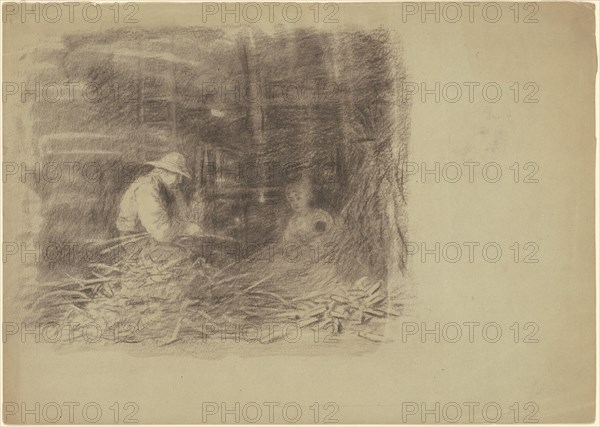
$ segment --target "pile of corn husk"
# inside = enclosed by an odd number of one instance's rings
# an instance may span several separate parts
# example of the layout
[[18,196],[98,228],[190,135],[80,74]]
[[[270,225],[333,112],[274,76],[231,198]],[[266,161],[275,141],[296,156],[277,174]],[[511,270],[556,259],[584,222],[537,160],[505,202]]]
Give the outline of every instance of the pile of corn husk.
[[[385,340],[382,333],[385,317],[402,315],[402,304],[396,303],[393,295],[388,295],[384,282],[364,277],[349,284],[340,282],[333,268],[316,267],[290,270],[290,266],[267,263],[237,261],[219,268],[185,251],[174,251],[159,261],[143,251],[138,256],[122,257],[115,263],[91,263],[84,277],[68,277],[62,282],[47,284],[37,291],[31,308],[38,314],[37,321],[66,322],[75,325],[74,338],[88,341],[121,342],[151,341],[159,345],[167,345],[178,341],[210,338],[207,325],[229,325],[257,325],[269,323],[293,323],[298,327],[327,331],[331,335],[355,334],[368,340],[379,342]],[[279,331],[259,339],[264,343],[280,340],[283,332]]]

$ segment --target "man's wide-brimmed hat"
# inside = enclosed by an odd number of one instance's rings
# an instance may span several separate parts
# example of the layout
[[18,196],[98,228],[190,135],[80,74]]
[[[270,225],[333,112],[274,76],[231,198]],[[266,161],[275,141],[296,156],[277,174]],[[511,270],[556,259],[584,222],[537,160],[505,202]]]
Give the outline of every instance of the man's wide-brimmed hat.
[[186,165],[185,157],[181,154],[176,152],[172,152],[167,154],[160,159],[155,161],[150,161],[146,163],[148,164],[172,172],[177,173],[190,179],[191,179],[191,174]]

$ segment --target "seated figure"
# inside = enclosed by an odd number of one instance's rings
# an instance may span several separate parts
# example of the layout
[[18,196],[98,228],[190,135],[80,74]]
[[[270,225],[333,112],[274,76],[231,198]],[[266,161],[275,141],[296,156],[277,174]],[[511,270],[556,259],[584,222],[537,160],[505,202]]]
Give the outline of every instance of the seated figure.
[[331,215],[325,210],[312,207],[311,202],[312,195],[308,183],[304,182],[299,182],[288,186],[286,190],[286,196],[293,213],[286,226],[283,237],[284,242],[292,242],[300,244],[306,244],[318,241],[326,244],[334,231],[334,221]]
[[180,218],[182,207],[179,195],[176,189],[183,177],[190,179],[191,175],[186,165],[185,157],[179,153],[170,153],[157,161],[147,162],[155,168],[149,173],[137,179],[127,190],[121,199],[118,218],[116,224],[118,230],[123,235],[147,232],[156,242],[166,242],[174,240],[178,235],[193,235],[201,233],[200,227],[196,224]]

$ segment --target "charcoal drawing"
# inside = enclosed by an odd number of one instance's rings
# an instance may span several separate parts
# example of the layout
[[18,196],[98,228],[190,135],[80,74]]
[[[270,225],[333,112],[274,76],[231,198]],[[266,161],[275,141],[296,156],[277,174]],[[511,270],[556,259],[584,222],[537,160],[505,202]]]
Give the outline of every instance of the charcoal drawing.
[[[407,302],[391,271],[407,276],[404,248],[407,221],[401,164],[406,157],[409,134],[409,107],[396,96],[405,76],[399,43],[386,29],[325,31],[307,28],[269,33],[243,28],[168,27],[160,29],[119,29],[66,35],[50,49],[31,49],[20,58],[21,63],[42,64],[31,68],[29,81],[78,82],[73,99],[32,103],[29,112],[33,118],[32,139],[39,164],[77,164],[71,179],[47,180],[28,184],[38,201],[30,214],[39,219],[39,241],[54,254],[42,257],[35,280],[24,287],[29,322],[75,323],[73,340],[84,340],[92,323],[102,332],[97,345],[172,349],[209,341],[239,340],[241,333],[265,348],[278,342],[296,342],[285,334],[293,330],[309,331],[295,346],[311,340],[316,332],[339,343],[350,342],[358,348],[374,348],[387,342],[386,324],[404,316]],[[266,335],[255,331],[267,323],[277,325]]]

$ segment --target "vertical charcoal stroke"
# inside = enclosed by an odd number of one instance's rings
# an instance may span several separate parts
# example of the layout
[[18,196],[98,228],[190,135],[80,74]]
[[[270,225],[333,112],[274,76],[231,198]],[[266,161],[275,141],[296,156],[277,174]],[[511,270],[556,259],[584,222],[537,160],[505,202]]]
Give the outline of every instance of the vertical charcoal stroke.
[[[321,329],[360,350],[386,340],[385,323],[402,315],[405,303],[389,281],[393,272],[406,275],[404,243],[407,224],[401,167],[409,137],[409,107],[396,97],[405,76],[400,47],[387,30],[328,32],[307,29],[269,34],[242,28],[173,27],[156,30],[125,29],[66,36],[54,50],[34,50],[20,58],[23,63],[44,64],[31,70],[33,80],[87,84],[88,94],[55,103],[39,102],[31,107],[37,161],[86,165],[69,180],[43,180],[30,186],[40,200],[38,237],[43,247],[76,242],[86,250],[56,250],[54,256],[44,256],[35,284],[27,285],[29,321],[99,323],[105,332],[121,328],[127,332],[118,343],[152,342],[155,346],[186,346],[211,337],[206,325],[293,322],[303,328]],[[155,215],[154,199],[180,225],[161,228],[138,219]],[[283,338],[276,333],[261,341],[271,343]],[[106,336],[105,345],[116,345],[113,337]]]

